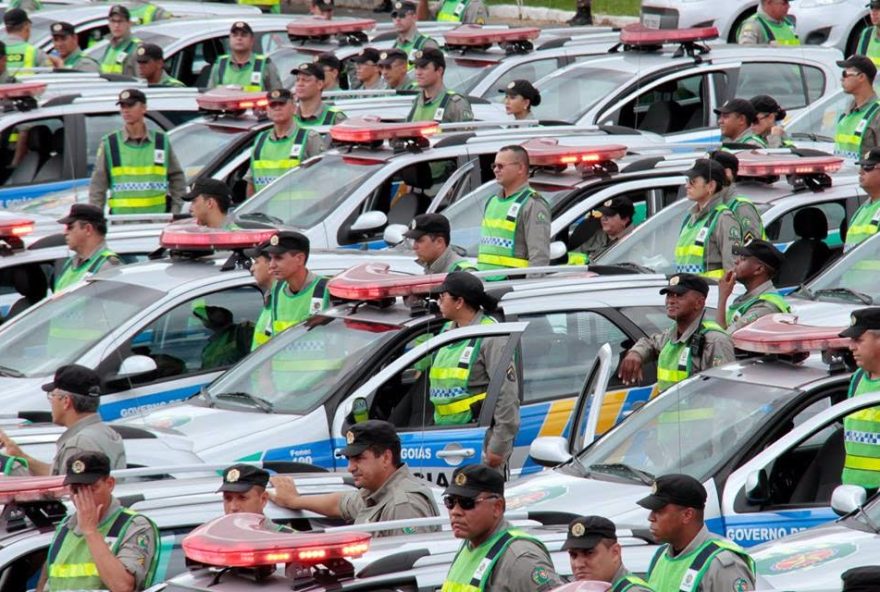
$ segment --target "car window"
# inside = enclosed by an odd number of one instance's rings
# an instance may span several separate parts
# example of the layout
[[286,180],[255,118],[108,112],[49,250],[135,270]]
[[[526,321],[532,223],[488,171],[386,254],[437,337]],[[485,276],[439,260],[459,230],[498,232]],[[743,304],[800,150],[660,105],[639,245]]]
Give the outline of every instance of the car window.
[[533,112],[539,119],[561,121],[575,122],[595,104],[611,95],[632,78],[632,73],[609,68],[591,67],[579,67],[564,70],[559,74],[546,77],[536,84],[542,96],[541,105],[534,108]]
[[11,561],[0,570],[0,581],[4,592],[22,592],[35,589],[39,580],[43,565],[47,555],[48,547],[41,547]]
[[6,320],[22,312],[46,296],[48,292],[50,278],[54,270],[53,262],[23,264],[0,269],[0,319]]
[[[564,240],[568,246],[570,251],[582,245],[596,234],[601,228],[600,218],[591,214],[599,212],[592,208],[582,214],[567,227],[555,240]],[[634,213],[630,224],[635,228],[647,219],[647,203],[653,189],[638,189],[620,193],[619,195],[624,196],[631,200],[634,206]]]
[[0,134],[0,158],[2,158],[2,176],[0,182],[3,186],[11,186],[58,181],[63,179],[64,139],[64,123],[62,117],[53,117],[30,120],[12,127]]
[[[85,116],[86,140],[87,171],[90,175],[95,165],[98,148],[103,137],[108,134],[122,129],[124,125],[120,115],[117,113],[110,114],[96,114]],[[149,116],[144,119],[149,130],[154,131],[163,129]]]
[[836,131],[837,122],[840,116],[852,102],[852,97],[842,92],[837,92],[828,99],[806,111],[788,126],[787,131],[796,141],[800,134],[804,134],[807,139],[815,135],[823,138],[827,141],[832,141]]
[[827,224],[829,231],[829,237],[825,240],[840,243],[839,229],[846,218],[846,208],[845,201],[841,200],[807,205],[787,212],[767,226],[765,230],[769,240],[779,243],[788,243],[799,239],[794,227],[794,220],[798,213],[807,208],[817,208],[822,212],[827,220]]
[[665,82],[641,94],[623,106],[612,118],[614,122],[620,125],[663,134],[702,128],[708,126],[708,102],[704,100],[704,75],[699,74]]
[[504,93],[498,92],[506,89],[508,84],[514,80],[521,79],[532,81],[536,81],[550,74],[560,67],[557,58],[547,58],[549,59],[534,60],[519,64],[509,70],[494,82],[488,90],[483,93],[484,97],[492,101],[499,102],[503,102],[505,97]]
[[759,62],[761,63],[744,63],[740,70],[735,96],[748,97],[759,95],[769,95],[775,98],[784,109],[801,109],[821,95],[825,85],[825,75],[816,68],[788,63]]

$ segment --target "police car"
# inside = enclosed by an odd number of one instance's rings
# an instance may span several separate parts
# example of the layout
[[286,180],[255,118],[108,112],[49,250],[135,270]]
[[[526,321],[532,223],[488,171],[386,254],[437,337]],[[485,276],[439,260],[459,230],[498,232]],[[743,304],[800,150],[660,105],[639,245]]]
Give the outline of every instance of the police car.
[[850,106],[853,100],[851,96],[840,90],[816,102],[803,112],[794,117],[787,118],[785,128],[792,140],[799,146],[831,152],[834,148],[834,140],[838,119]]

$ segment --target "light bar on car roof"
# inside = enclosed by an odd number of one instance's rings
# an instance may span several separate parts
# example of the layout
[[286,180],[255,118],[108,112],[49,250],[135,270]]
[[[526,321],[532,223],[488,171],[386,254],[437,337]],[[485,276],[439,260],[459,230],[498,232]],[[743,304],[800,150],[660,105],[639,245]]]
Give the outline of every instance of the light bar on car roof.
[[40,82],[33,81],[29,82],[22,82],[6,84],[0,84],[0,99],[11,99],[31,97],[37,97],[43,94],[47,86],[47,82]]
[[224,88],[217,88],[200,95],[195,99],[199,108],[206,111],[221,112],[241,111],[266,109],[268,105],[267,94],[263,92],[248,92],[240,90]]
[[715,26],[709,27],[678,29],[652,29],[639,24],[635,23],[622,28],[620,35],[620,42],[629,46],[653,46],[678,43],[690,43],[714,39],[719,36],[718,30]]
[[11,238],[18,239],[33,232],[34,228],[34,221],[27,219],[0,219],[0,239]]
[[288,36],[297,38],[316,37],[356,33],[361,33],[373,29],[377,21],[370,19],[329,20],[317,18],[306,18],[292,21],[287,26]]
[[274,236],[278,231],[273,228],[224,230],[208,228],[194,223],[190,220],[183,220],[165,226],[160,237],[160,243],[163,248],[180,251],[234,250],[254,247]]
[[6,477],[0,480],[0,504],[29,502],[58,499],[67,492],[67,488],[63,483],[65,477],[62,475],[45,477]]
[[791,354],[814,351],[822,351],[848,348],[850,339],[837,336],[844,327],[814,326],[798,324],[795,314],[778,313],[759,318],[754,322],[736,331],[732,335],[735,347],[741,350],[767,354]]
[[531,41],[539,37],[541,30],[536,27],[509,28],[505,30],[487,29],[477,25],[464,25],[443,33],[446,45],[452,47],[483,47],[495,44],[502,45],[508,43],[527,41]]
[[327,286],[332,296],[342,299],[360,301],[371,301],[417,294],[426,294],[433,288],[442,284],[445,274],[415,276],[389,272],[389,265],[380,263],[365,263],[351,268],[339,274],[330,280]]
[[430,121],[412,122],[382,122],[378,117],[358,117],[347,119],[340,123],[330,127],[330,136],[334,141],[344,143],[370,143],[393,139],[424,139],[441,131],[438,123]]
[[360,557],[369,550],[371,534],[358,532],[312,533],[305,532],[291,533],[268,531],[263,528],[263,514],[237,513],[220,517],[201,526],[185,537],[181,544],[188,559],[204,564],[225,567],[253,567],[289,563],[305,566],[315,565],[334,560]]
[[528,152],[530,165],[535,166],[562,166],[583,164],[587,165],[610,161],[624,157],[628,149],[623,145],[585,146],[577,146],[561,145],[555,138],[538,138],[522,142],[521,146]]
[[763,156],[756,152],[736,153],[739,160],[738,177],[757,177],[818,174],[830,174],[838,171],[842,168],[844,161],[843,157],[829,156],[793,157]]

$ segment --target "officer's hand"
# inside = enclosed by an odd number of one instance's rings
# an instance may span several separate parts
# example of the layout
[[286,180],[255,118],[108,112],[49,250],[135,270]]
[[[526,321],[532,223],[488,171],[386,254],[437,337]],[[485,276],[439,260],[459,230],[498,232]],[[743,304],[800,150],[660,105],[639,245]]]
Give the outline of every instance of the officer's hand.
[[643,378],[642,360],[640,356],[633,352],[629,352],[624,358],[620,365],[618,373],[619,377],[625,385],[633,385],[642,382]]
[[300,497],[292,477],[277,476],[273,476],[269,479],[275,490],[274,492],[270,491],[268,493],[271,501],[278,505],[292,509],[298,509],[298,501]]
[[97,504],[93,494],[91,488],[86,486],[75,487],[73,495],[73,500],[76,510],[77,520],[77,524],[81,532],[85,535],[91,534],[97,532],[103,505]]
[[491,452],[487,450],[485,453],[485,461],[490,467],[494,468],[498,468],[502,466],[504,462],[504,457],[500,455]]
[[22,457],[23,453],[20,447],[7,435],[0,429],[0,444],[6,450],[7,455],[11,456],[15,456]]
[[724,276],[718,280],[719,298],[719,302],[727,300],[732,292],[736,281],[734,271],[729,271],[724,274]]
[[773,135],[780,136],[784,135],[785,131],[783,127],[778,125],[771,127],[771,134]]

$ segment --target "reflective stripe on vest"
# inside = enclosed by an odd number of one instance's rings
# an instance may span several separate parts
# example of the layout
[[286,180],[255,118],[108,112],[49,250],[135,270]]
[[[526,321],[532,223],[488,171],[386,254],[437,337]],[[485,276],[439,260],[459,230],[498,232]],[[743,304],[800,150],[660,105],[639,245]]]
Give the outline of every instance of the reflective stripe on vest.
[[880,109],[880,101],[875,99],[872,103],[849,113],[844,113],[839,117],[834,138],[835,143],[834,154],[858,160],[862,158],[861,144],[864,133]]
[[527,199],[538,194],[530,187],[526,187],[520,191],[506,198],[495,195],[490,199],[485,211],[481,225],[481,235],[478,250],[477,266],[480,271],[503,268],[523,268],[528,266],[528,259],[517,257],[515,240],[517,227],[520,213]]
[[878,40],[876,34],[878,31],[877,27],[872,26],[865,29],[862,34],[858,43],[856,54],[868,57],[876,66],[880,66],[880,40]]
[[[880,487],[880,407],[871,407],[852,413],[844,418],[845,460],[841,483],[870,488]],[[880,379],[869,380],[864,370],[860,369],[853,375],[848,394],[850,398],[880,390]]]
[[121,131],[106,135],[104,141],[104,149],[107,160],[110,182],[110,197],[108,204],[112,214],[145,213],[165,213],[168,188],[168,177],[166,151],[166,137],[164,131],[149,132],[149,141],[136,146],[125,142]]
[[123,74],[125,63],[128,57],[136,48],[140,41],[138,38],[131,38],[126,44],[115,47],[109,44],[100,63],[100,69],[102,73],[109,74]]
[[292,134],[279,140],[272,138],[273,130],[265,130],[257,137],[251,159],[251,163],[253,174],[253,184],[256,191],[261,190],[289,170],[299,166],[303,156],[308,130],[297,127]]
[[224,55],[218,59],[218,72],[217,81],[219,86],[235,85],[241,87],[243,91],[250,92],[257,92],[263,90],[268,90],[263,87],[263,69],[266,59],[264,55],[253,55],[249,61],[246,67],[236,69],[230,66],[230,56]]
[[775,41],[777,46],[799,46],[801,43],[795,31],[794,24],[786,17],[782,23],[776,23],[768,19],[763,15],[759,13],[753,17],[760,25],[769,41]]
[[[657,371],[657,386],[658,392],[662,392],[691,375],[692,369],[692,353],[691,342],[693,337],[686,342],[679,342],[667,341],[662,348],[658,358]],[[715,321],[703,320],[698,333],[705,335],[709,331],[717,331],[727,334]]]
[[57,292],[77,283],[86,277],[95,273],[101,268],[108,258],[117,256],[114,252],[108,249],[104,249],[94,254],[79,265],[75,266],[73,257],[69,258],[65,263],[61,272],[55,282],[53,291]]
[[[434,407],[434,419],[436,425],[457,425],[469,423],[473,420],[472,405],[486,398],[486,392],[472,393],[469,389],[469,380],[472,369],[478,358],[482,339],[476,338],[446,345],[435,353],[429,373],[430,389],[430,399]],[[481,320],[481,325],[488,325],[496,322],[491,317],[485,316]],[[452,326],[448,322],[443,328],[444,332]]]
[[512,542],[518,539],[524,539],[532,541],[540,547],[545,548],[542,543],[518,529],[510,528],[497,534],[475,549],[469,549],[465,541],[456,554],[440,592],[479,592],[488,589],[488,583],[491,577],[495,565],[503,553]]
[[34,75],[33,68],[37,65],[36,60],[37,52],[37,48],[33,45],[25,41],[19,41],[12,43],[7,43],[6,47],[7,65],[7,70],[10,75]]
[[324,109],[320,115],[309,119],[303,119],[298,112],[294,115],[294,120],[297,128],[307,129],[320,126],[324,126],[334,124],[337,116],[341,111],[340,109],[326,105],[324,105]]
[[724,270],[720,269],[708,271],[707,269],[705,245],[712,236],[721,213],[730,210],[728,206],[722,203],[715,206],[712,212],[693,223],[691,221],[693,217],[689,214],[683,223],[675,250],[676,273],[691,273],[698,274],[708,277],[719,278],[723,276]]
[[669,557],[667,553],[668,544],[661,546],[657,551],[651,561],[648,574],[648,583],[654,590],[663,591],[695,592],[700,589],[701,582],[713,559],[721,552],[728,551],[739,555],[747,564],[751,573],[755,574],[755,564],[751,557],[740,547],[729,541],[722,539],[713,539],[706,542],[690,553],[673,558]]
[[461,22],[465,11],[469,3],[469,0],[444,0],[444,1],[436,17],[437,22]]
[[877,233],[880,226],[880,199],[863,203],[853,216],[846,237],[844,248],[844,252],[847,252],[863,241]]
[[726,315],[728,326],[740,318],[754,305],[760,301],[767,302],[777,308],[779,312],[786,313],[790,312],[790,307],[781,295],[774,293],[766,293],[747,300],[735,307],[731,306],[728,310]]
[[269,341],[271,337],[271,322],[272,316],[271,309],[267,304],[261,310],[255,324],[252,342],[251,351],[255,350],[260,346]]
[[609,592],[626,592],[632,588],[640,587],[646,589],[650,589],[648,582],[636,576],[630,574],[616,581],[609,590]]

